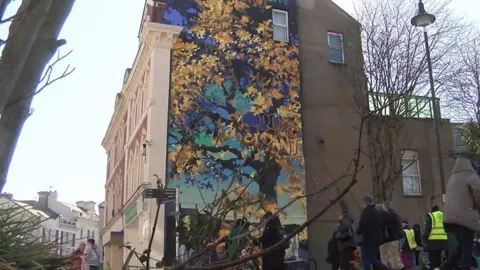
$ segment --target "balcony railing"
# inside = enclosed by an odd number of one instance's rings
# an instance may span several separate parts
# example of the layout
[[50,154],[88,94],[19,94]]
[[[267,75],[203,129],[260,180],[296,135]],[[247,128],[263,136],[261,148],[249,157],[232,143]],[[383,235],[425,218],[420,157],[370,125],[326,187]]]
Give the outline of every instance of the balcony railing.
[[61,217],[59,221],[60,222],[60,226],[75,227],[77,226],[77,221],[72,219],[66,218]]
[[[386,116],[399,116],[413,118],[433,118],[433,108],[432,99],[424,96],[408,95],[397,95],[378,92],[378,93],[369,93],[369,107],[370,111],[375,111],[375,114]],[[437,98],[436,103],[438,109],[440,100]]]

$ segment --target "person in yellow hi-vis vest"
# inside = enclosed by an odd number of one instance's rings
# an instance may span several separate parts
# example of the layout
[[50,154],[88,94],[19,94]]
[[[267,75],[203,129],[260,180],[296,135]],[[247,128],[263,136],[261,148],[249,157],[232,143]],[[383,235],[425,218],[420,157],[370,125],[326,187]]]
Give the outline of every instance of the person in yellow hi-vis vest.
[[415,234],[414,230],[409,227],[408,222],[404,220],[403,222],[402,220],[402,227],[404,235],[405,240],[404,243],[402,247],[402,261],[404,265],[405,269],[416,270],[416,259],[415,252],[418,245],[415,239]]
[[424,246],[424,250],[428,253],[428,258],[430,262],[430,269],[439,268],[441,264],[442,258],[442,251],[446,251],[448,248],[448,239],[447,234],[444,228],[443,216],[443,212],[439,210],[439,206],[433,206],[430,213],[426,216],[425,231],[423,237]]

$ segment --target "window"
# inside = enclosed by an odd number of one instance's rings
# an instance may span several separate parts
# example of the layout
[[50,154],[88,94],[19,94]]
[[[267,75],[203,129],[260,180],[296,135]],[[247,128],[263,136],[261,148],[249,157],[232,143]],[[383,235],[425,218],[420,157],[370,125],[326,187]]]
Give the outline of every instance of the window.
[[277,41],[289,42],[288,41],[289,32],[288,29],[288,12],[280,10],[274,9],[273,10],[272,14],[273,24],[273,39]]
[[73,233],[72,240],[72,247],[75,247],[75,244],[76,240],[75,242],[76,238],[75,240],[76,235],[77,234]]
[[411,150],[403,150],[402,153],[401,163],[402,167],[403,185],[404,195],[422,195],[421,184],[421,180],[419,167],[418,152]]
[[87,230],[87,240],[90,239],[90,230]]
[[338,63],[343,64],[344,62],[344,56],[343,39],[343,35],[339,33],[329,32],[328,33],[329,57],[329,61],[333,63]]
[[83,239],[83,227],[80,231],[80,239],[84,240]]
[[93,229],[92,232],[92,237],[90,238],[95,239],[95,233]]

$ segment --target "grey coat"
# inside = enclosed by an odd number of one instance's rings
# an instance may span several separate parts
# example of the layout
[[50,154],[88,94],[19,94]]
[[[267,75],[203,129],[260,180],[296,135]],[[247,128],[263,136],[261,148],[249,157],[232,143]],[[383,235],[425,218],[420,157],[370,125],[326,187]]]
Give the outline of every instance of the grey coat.
[[480,179],[467,158],[458,158],[454,169],[447,184],[444,209],[444,223],[455,224],[463,226],[475,231],[480,232],[480,219],[479,208],[476,206],[480,206]]
[[344,250],[348,248],[352,248],[355,247],[355,238],[354,223],[353,219],[348,216],[344,216],[340,222],[339,226],[337,231],[341,233],[346,233],[350,232],[352,234],[352,238],[345,240],[344,241],[340,240],[337,241],[339,250]]

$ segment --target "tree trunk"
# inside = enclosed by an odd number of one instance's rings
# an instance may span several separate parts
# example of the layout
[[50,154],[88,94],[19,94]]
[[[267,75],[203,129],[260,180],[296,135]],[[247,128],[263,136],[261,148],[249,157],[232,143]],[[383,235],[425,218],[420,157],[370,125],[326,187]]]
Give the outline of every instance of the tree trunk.
[[46,18],[52,4],[53,0],[23,0],[17,12],[17,17],[14,18],[10,26],[7,40],[0,61],[0,115],[3,115],[4,110],[8,100],[13,91],[35,41],[38,33]]
[[75,0],[54,0],[47,17],[43,23],[34,44],[12,94],[8,102],[17,101],[10,106],[6,107],[0,119],[0,191],[3,190],[6,181],[8,170],[16,144],[20,135],[23,125],[29,114],[32,100],[43,71],[45,67],[56,51],[60,43],[56,40],[60,31],[73,6]]

